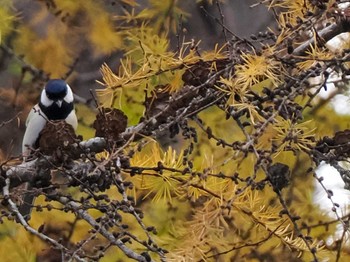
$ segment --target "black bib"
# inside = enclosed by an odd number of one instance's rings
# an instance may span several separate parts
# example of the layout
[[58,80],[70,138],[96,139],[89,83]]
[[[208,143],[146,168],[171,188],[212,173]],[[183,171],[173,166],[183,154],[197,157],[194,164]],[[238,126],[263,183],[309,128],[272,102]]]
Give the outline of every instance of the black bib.
[[55,103],[48,107],[45,107],[40,101],[39,106],[40,110],[45,114],[49,121],[50,120],[65,120],[68,116],[74,109],[74,105],[72,101],[72,103],[68,103],[65,101],[63,101],[61,107],[60,107]]

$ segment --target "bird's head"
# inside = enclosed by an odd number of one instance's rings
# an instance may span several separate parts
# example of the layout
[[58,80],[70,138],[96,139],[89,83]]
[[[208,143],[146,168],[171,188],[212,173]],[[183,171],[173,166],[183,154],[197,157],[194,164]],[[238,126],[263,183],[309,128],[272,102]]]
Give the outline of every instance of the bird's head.
[[54,102],[59,108],[61,107],[63,102],[72,103],[73,101],[73,94],[71,89],[67,83],[63,80],[59,79],[53,79],[48,81],[43,91],[42,92],[40,102],[46,107],[50,107]]

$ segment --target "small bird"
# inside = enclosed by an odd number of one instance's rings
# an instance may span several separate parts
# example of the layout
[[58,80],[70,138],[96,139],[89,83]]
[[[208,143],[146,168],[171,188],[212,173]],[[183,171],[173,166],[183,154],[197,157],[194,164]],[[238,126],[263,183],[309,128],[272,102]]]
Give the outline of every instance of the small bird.
[[52,120],[64,120],[76,130],[78,124],[73,102],[74,102],[73,92],[69,86],[64,80],[57,79],[53,79],[48,81],[41,94],[40,102],[33,107],[28,116],[26,122],[26,129],[23,140],[22,147],[22,152],[24,157],[29,156],[32,150],[38,147],[38,141],[39,135],[45,126],[46,122]]
[[[34,149],[38,148],[39,142],[39,137],[40,133],[44,128],[47,122],[53,120],[65,120],[65,122],[69,124],[76,130],[78,123],[74,108],[74,100],[73,93],[69,85],[64,80],[58,79],[49,80],[42,91],[39,103],[35,105],[28,115],[26,122],[26,130],[23,138],[22,149],[23,158],[25,162]],[[27,221],[29,220],[32,206],[35,196],[29,192],[23,196],[23,204],[19,207],[19,211]],[[26,185],[28,191],[31,189],[31,184]]]

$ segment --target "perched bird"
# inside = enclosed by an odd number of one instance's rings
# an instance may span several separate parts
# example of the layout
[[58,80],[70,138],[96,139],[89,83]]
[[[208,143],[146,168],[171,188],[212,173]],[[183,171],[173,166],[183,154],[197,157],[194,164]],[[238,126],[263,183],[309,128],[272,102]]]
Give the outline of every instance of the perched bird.
[[[34,149],[38,148],[39,142],[39,137],[40,133],[44,128],[47,122],[53,120],[65,120],[65,122],[71,125],[75,130],[78,124],[73,102],[74,100],[73,93],[70,87],[64,80],[57,79],[49,80],[42,91],[39,103],[35,105],[28,115],[26,123],[26,130],[23,138],[22,149],[22,153],[25,161]],[[19,211],[27,221],[29,220],[32,206],[35,197],[31,192],[27,192],[23,198],[23,204],[19,207]],[[30,191],[32,185],[28,184],[26,190]]]
[[28,116],[26,123],[26,129],[23,140],[22,149],[23,156],[26,157],[30,155],[31,150],[37,148],[39,135],[48,120],[64,120],[75,129],[77,128],[77,118],[75,113],[73,101],[74,99],[72,90],[65,81],[58,79],[51,79],[46,85],[41,94],[40,102],[33,107]]

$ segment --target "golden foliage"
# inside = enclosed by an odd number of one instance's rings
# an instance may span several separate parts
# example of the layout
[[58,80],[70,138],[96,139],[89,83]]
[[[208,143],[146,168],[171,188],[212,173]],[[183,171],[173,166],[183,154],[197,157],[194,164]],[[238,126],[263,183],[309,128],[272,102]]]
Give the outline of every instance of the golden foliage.
[[311,120],[300,123],[293,123],[288,119],[286,120],[282,118],[277,118],[276,123],[272,126],[277,132],[276,136],[272,140],[278,145],[278,149],[277,154],[283,151],[289,150],[294,151],[309,151],[315,144],[314,136],[316,128],[309,125],[313,124]]
[[[156,202],[160,200],[165,200],[171,203],[173,196],[178,194],[178,188],[182,182],[178,180],[181,178],[182,174],[178,172],[169,170],[170,171],[165,171],[159,174],[156,170],[157,166],[161,165],[171,169],[177,170],[181,170],[182,166],[182,154],[177,155],[175,151],[171,147],[165,152],[163,152],[157,143],[152,142],[150,145],[150,149],[149,153],[140,153],[135,155],[131,160],[131,165],[139,167],[151,167],[151,169],[144,172],[141,176],[137,176],[137,185],[139,185],[139,189],[147,192],[144,197],[152,196],[152,200]],[[155,168],[152,171],[152,167]]]
[[90,0],[82,2],[74,2],[63,0],[56,1],[57,8],[63,10],[71,16],[80,18],[84,17],[83,22],[77,26],[77,30],[81,33],[86,33],[87,39],[93,47],[95,52],[95,55],[108,54],[117,49],[121,48],[122,44],[122,36],[118,33],[109,13],[103,8],[101,4],[95,1]]
[[3,39],[13,30],[13,24],[16,19],[15,15],[11,12],[11,4],[12,4],[10,0],[4,0],[1,5],[0,8],[0,45]]
[[4,261],[21,261],[19,262],[35,261],[35,257],[45,248],[45,244],[38,239],[28,234],[28,232],[23,228],[15,225],[9,221],[1,225],[0,230],[2,237],[1,246],[0,244],[1,259]]
[[334,55],[327,50],[323,48],[321,48],[315,45],[310,45],[310,50],[305,53],[308,55],[302,58],[303,61],[297,63],[299,69],[302,71],[309,69],[314,66],[318,63],[322,64],[324,62],[333,58]]
[[[57,38],[58,31],[64,35],[65,29],[64,25],[49,25],[47,34],[44,38],[38,39],[38,35],[33,31],[26,27],[19,28],[20,33],[17,39],[15,44],[16,48],[16,52],[21,53],[25,53],[28,55],[24,58],[32,63],[35,67],[43,69],[48,73],[54,78],[59,78],[63,76],[68,70],[67,66],[73,62],[72,53],[68,52],[66,46],[66,42],[61,38]],[[32,51],[27,52],[28,48]],[[32,45],[34,41],[36,44]]]
[[140,13],[140,16],[154,21],[153,24],[157,32],[163,31],[167,32],[171,30],[176,33],[177,23],[179,16],[186,17],[190,15],[187,13],[178,6],[178,0],[164,0],[166,1],[149,0],[150,4],[152,8],[142,10]]
[[282,69],[281,63],[275,60],[272,56],[274,52],[274,48],[267,48],[262,55],[250,54],[244,54],[241,56],[243,63],[238,65],[235,67],[237,76],[236,80],[236,84],[240,85],[244,89],[248,88],[255,84],[256,84],[265,79],[269,79],[275,87],[278,84]]
[[91,43],[94,47],[96,54],[108,54],[122,47],[122,36],[116,32],[112,23],[106,13],[105,16],[99,16],[91,21],[91,32],[88,36]]
[[[145,209],[145,221],[156,227],[159,233],[157,240],[169,249],[168,261],[214,260],[217,256],[228,262],[233,256],[249,260],[252,248],[261,253],[269,253],[274,257],[299,256],[304,260],[310,260],[314,250],[320,258],[330,258],[331,251],[322,241],[334,235],[336,230],[335,223],[328,227],[329,231],[318,225],[302,233],[313,238],[307,241],[300,236],[300,223],[293,219],[294,213],[303,216],[304,221],[329,218],[317,209],[313,200],[314,180],[310,174],[306,179],[306,167],[313,167],[310,158],[306,156],[315,145],[315,138],[331,134],[336,128],[347,128],[348,116],[333,116],[334,112],[328,108],[321,108],[319,112],[314,114],[314,120],[300,119],[282,117],[281,110],[287,98],[299,105],[304,104],[306,90],[299,95],[298,90],[281,88],[286,79],[294,79],[290,71],[286,71],[278,55],[283,48],[282,42],[295,32],[289,26],[297,26],[299,19],[304,19],[308,1],[272,0],[269,7],[282,9],[278,19],[282,30],[275,45],[264,45],[260,52],[246,52],[236,56],[237,63],[227,67],[226,73],[217,78],[215,92],[221,93],[225,103],[207,109],[187,119],[188,128],[196,129],[196,136],[178,143],[178,151],[171,147],[164,149],[155,141],[144,137],[139,144],[125,142],[121,151],[130,158],[130,166],[120,168],[124,179],[133,184],[126,192],[134,197],[138,207]],[[98,2],[90,0],[84,2],[56,0],[57,8],[64,13],[69,13],[68,23],[56,19],[43,8],[31,23],[39,23],[48,18],[55,20],[47,26],[44,34],[40,34],[27,25],[19,26],[15,47],[17,52],[25,54],[25,60],[55,77],[63,76],[73,61],[74,53],[82,50],[75,37],[72,41],[66,40],[75,34],[84,35],[84,43],[94,46],[94,55],[107,54],[116,50],[122,50],[126,53],[115,71],[106,64],[101,65],[102,89],[97,91],[99,102],[110,107],[123,107],[132,125],[138,123],[143,113],[144,92],[150,93],[159,85],[167,84],[167,91],[176,94],[183,86],[182,77],[185,71],[198,63],[206,63],[210,75],[218,73],[219,63],[233,55],[225,51],[227,46],[216,45],[212,51],[200,52],[199,42],[183,40],[177,51],[170,51],[169,32],[175,29],[182,10],[178,7],[179,1],[150,1],[151,7],[143,9],[138,14],[135,9],[123,10],[124,14],[112,20],[110,14]],[[8,230],[3,226],[2,231],[6,238],[1,244],[2,253],[12,245],[20,248],[8,258],[17,261],[24,257],[33,258],[45,247],[43,243],[31,245],[28,235],[17,228]],[[266,172],[267,167],[277,160],[282,162],[292,170],[291,186],[280,193],[271,187]],[[66,214],[55,210],[43,213],[34,213],[32,225],[37,228],[47,219],[54,221],[59,229],[65,230],[74,222],[74,213]],[[334,58],[334,54],[313,44],[303,57],[297,57],[300,71],[308,70],[320,61]],[[124,233],[124,226],[137,237],[146,235],[142,227],[138,227],[131,212],[127,211],[121,215],[124,224],[118,230]],[[96,155],[93,164],[104,170],[115,160],[112,150]],[[77,222],[71,241],[76,243],[89,236],[87,223]],[[12,14],[0,6],[0,30],[8,31],[13,22]],[[118,187],[114,185],[106,190],[112,201],[118,203],[125,200]],[[285,93],[274,94],[259,104],[254,100],[267,88],[270,92],[279,88]],[[77,188],[65,190],[78,199],[86,194]],[[81,116],[90,114],[86,108],[78,106],[78,112]],[[89,211],[93,218],[103,216],[102,211]],[[121,1],[133,7],[138,5],[136,1],[125,0]],[[115,261],[115,254],[109,250],[107,257]],[[92,119],[84,119],[85,128],[91,125]],[[73,19],[79,16],[83,18],[80,25]],[[286,211],[284,204],[285,198],[290,208]],[[138,248],[140,243],[129,245]],[[37,203],[44,203],[42,198]]]
[[[73,63],[78,54],[88,46],[93,47],[94,55],[108,54],[118,49],[121,49],[123,45],[122,31],[118,32],[116,26],[113,22],[109,13],[105,10],[101,4],[94,1],[75,2],[62,0],[56,0],[54,7],[39,6],[32,20],[27,24],[21,24],[18,29],[18,35],[14,42],[15,53],[26,54],[25,60],[29,63],[49,74],[54,78],[58,78],[63,77]],[[14,18],[4,13],[0,19],[5,19],[3,23],[0,23],[4,28],[0,28],[3,36],[8,33],[9,28]],[[5,12],[5,9],[1,8],[0,12]],[[41,30],[35,29],[39,26]],[[51,15],[50,11],[54,12]]]
[[[293,25],[297,25],[297,20],[303,18],[305,13],[306,9],[311,7],[306,6],[305,1],[303,0],[295,0],[297,1],[289,0],[273,0],[269,5],[269,7],[280,8],[283,10],[280,15],[285,17],[285,18],[288,22],[289,23]],[[313,11],[312,9],[310,10],[309,8],[309,11]]]

